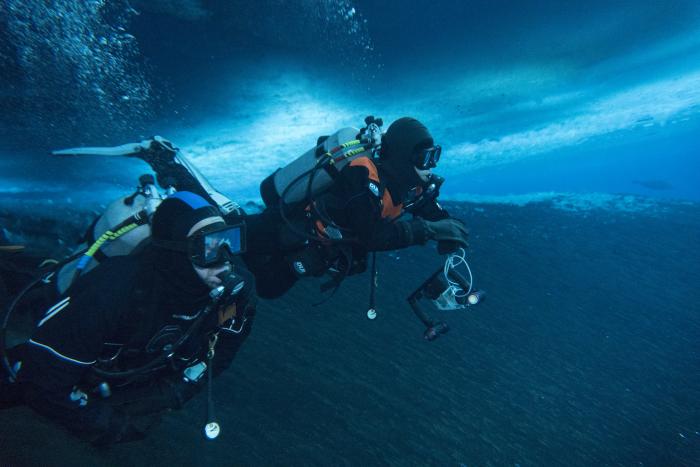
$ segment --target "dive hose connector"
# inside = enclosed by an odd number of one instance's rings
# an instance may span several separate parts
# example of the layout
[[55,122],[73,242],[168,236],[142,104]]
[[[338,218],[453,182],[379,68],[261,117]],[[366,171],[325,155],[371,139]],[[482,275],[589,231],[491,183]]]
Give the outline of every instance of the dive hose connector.
[[360,134],[360,139],[363,144],[367,144],[371,147],[378,147],[381,143],[383,119],[375,117],[371,115],[366,117],[364,121],[367,127],[361,129]]

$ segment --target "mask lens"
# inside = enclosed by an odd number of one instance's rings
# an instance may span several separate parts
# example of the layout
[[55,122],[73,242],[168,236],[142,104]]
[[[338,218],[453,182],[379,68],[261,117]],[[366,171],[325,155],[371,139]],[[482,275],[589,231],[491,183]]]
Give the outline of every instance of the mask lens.
[[230,255],[239,254],[242,250],[242,238],[241,225],[236,226],[228,226],[224,228],[210,232],[205,233],[200,237],[198,242],[199,246],[195,248],[198,252],[193,255],[193,260],[203,266],[210,266],[228,260]]
[[241,249],[240,238],[240,228],[233,228],[211,233],[204,236],[204,258],[207,263],[214,261],[219,256],[220,252],[223,248],[227,248],[231,254],[239,253]]
[[441,155],[441,148],[439,145],[425,149],[420,152],[418,157],[416,166],[421,170],[425,170],[436,167]]

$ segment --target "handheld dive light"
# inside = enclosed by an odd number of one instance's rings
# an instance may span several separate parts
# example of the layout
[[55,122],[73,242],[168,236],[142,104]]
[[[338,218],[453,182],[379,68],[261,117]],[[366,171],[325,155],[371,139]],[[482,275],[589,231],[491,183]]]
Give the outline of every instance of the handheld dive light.
[[[418,318],[425,326],[424,338],[429,341],[433,340],[449,331],[449,326],[444,321],[435,321],[419,304],[419,300],[426,298],[432,301],[437,309],[444,311],[463,309],[480,303],[485,296],[485,291],[472,289],[473,276],[465,257],[465,251],[460,248],[460,254],[455,253],[449,256],[443,265],[430,275],[407,299],[410,306]],[[468,279],[455,269],[462,264],[468,273]]]

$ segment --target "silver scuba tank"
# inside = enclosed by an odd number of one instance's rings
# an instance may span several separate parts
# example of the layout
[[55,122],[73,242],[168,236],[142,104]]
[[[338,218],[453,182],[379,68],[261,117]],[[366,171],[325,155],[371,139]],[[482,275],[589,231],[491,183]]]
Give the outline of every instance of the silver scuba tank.
[[309,189],[309,180],[313,175],[313,180],[310,192],[313,197],[329,188],[333,182],[332,178],[326,170],[317,168],[320,158],[331,151],[335,163],[333,164],[336,170],[340,171],[353,160],[363,156],[372,158],[373,152],[379,145],[381,141],[381,120],[372,119],[363,130],[351,127],[342,128],[328,137],[318,145],[310,149],[286,166],[279,169],[262,182],[260,188],[262,198],[267,206],[277,205],[281,201],[286,205],[306,200]]
[[[149,218],[149,223],[151,217],[164,198],[153,183],[146,183],[141,186],[135,194],[120,198],[109,204],[105,211],[92,226],[88,236],[94,242],[107,232],[111,231],[131,217],[145,210]],[[134,228],[112,240],[105,242],[98,250],[107,257],[128,255],[132,252],[151,235],[150,224],[146,223]],[[83,257],[79,257],[63,266],[57,273],[56,285],[59,293],[63,293],[72,283],[76,276],[76,272]],[[79,274],[86,274],[100,263],[93,259],[87,263]],[[86,243],[81,245],[79,249],[85,249],[91,245]]]
[[[51,151],[54,155],[63,157],[72,156],[85,156],[134,157],[142,159],[151,166],[161,186],[165,187],[164,194],[158,193],[153,175],[146,175],[139,178],[140,186],[133,195],[120,199],[109,205],[106,211],[91,228],[90,236],[93,242],[115,228],[119,228],[129,219],[145,209],[149,222],[153,213],[164,197],[173,193],[178,189],[195,192],[217,206],[224,216],[231,214],[240,216],[243,212],[237,204],[213,188],[207,180],[177,147],[167,140],[159,136],[155,136],[151,139],[113,147],[79,147]],[[99,255],[114,256],[130,254],[134,249],[150,236],[150,227],[148,223],[139,223],[137,228],[120,230],[121,235],[112,235],[109,240],[101,244],[98,240]],[[57,286],[61,294],[68,288],[76,276],[88,272],[99,263],[87,257],[81,257],[63,266],[58,273]],[[83,249],[92,245],[82,244]]]

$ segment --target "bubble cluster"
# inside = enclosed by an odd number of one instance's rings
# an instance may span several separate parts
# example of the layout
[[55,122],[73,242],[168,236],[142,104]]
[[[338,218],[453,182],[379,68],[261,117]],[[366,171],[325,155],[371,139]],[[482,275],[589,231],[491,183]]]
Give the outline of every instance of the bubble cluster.
[[261,0],[257,2],[235,1],[227,3],[214,12],[213,17],[224,21],[237,39],[245,38],[260,45],[276,50],[298,51],[306,61],[315,61],[324,63],[329,70],[336,70],[358,81],[365,81],[372,78],[380,60],[369,32],[368,25],[369,18],[350,0]]
[[[321,3],[326,12],[326,21],[323,32],[331,38],[331,43],[346,54],[342,55],[350,60],[342,65],[354,66],[353,73],[362,72],[355,77],[373,78],[372,68],[380,66],[374,50],[375,48],[367,27],[367,20],[361,12],[357,11],[351,2],[347,0],[327,0]],[[367,77],[367,72],[371,73]]]
[[0,36],[0,64],[5,71],[0,76],[0,82],[6,91],[0,95],[1,123],[0,134],[7,132],[3,139],[12,139],[16,144],[45,145],[53,146],[77,141],[104,139],[107,135],[122,132],[136,127],[148,117],[152,92],[138,57],[138,50],[135,38],[125,30],[130,18],[137,13],[126,2],[101,0],[56,0],[49,2],[42,0],[6,0],[0,8],[0,28],[4,31]]

